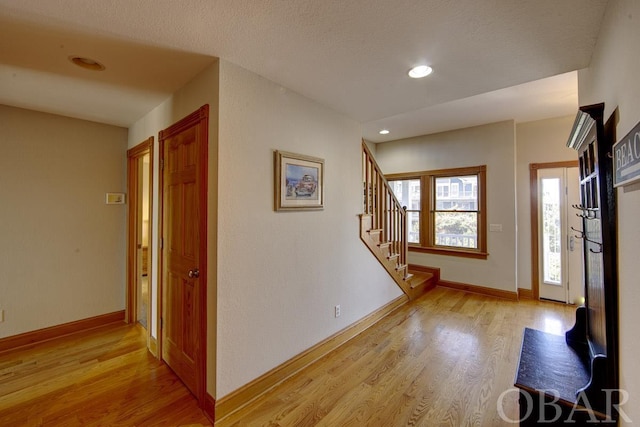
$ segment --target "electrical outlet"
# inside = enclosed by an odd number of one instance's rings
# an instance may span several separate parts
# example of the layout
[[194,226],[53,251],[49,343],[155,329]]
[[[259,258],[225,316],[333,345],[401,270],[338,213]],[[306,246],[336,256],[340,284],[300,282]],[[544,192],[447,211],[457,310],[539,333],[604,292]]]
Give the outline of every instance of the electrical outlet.
[[336,318],[340,317],[341,313],[341,309],[340,305],[336,305],[334,308],[334,313]]
[[4,322],[4,310],[2,310],[4,309],[0,310],[0,323],[3,322]]

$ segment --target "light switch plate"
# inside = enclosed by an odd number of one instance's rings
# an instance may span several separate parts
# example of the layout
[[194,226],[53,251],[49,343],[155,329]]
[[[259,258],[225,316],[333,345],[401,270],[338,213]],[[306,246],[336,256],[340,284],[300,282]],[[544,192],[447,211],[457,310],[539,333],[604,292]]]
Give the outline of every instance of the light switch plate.
[[106,193],[106,204],[125,204],[126,196],[125,198],[125,193]]

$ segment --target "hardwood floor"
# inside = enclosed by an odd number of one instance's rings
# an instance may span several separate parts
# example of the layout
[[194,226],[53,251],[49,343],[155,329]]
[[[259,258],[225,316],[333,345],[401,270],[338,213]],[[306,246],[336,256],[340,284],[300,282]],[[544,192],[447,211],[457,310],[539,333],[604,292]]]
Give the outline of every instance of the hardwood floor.
[[94,330],[51,341],[16,351],[0,354],[0,426],[181,426],[185,425],[206,426],[211,425],[197,406],[196,400],[168,367],[151,356],[146,349],[144,331],[140,326],[118,323]]
[[[572,326],[574,308],[552,303],[530,301],[512,302],[438,287],[423,297],[402,307],[334,352],[307,368],[239,411],[215,423],[219,427],[252,426],[368,426],[383,427],[406,426],[493,426],[508,425],[500,417],[497,405],[501,393],[512,388],[523,329],[527,326],[559,334]],[[13,352],[0,354],[0,426],[163,426],[210,425],[187,390],[169,369],[146,352],[143,331],[140,327],[121,324],[110,326]],[[517,418],[517,394],[511,391],[502,398],[504,413],[512,419]]]
[[[243,409],[217,422],[216,427],[259,426],[361,426],[384,427],[407,426],[493,426],[511,425],[500,417],[497,404],[501,394],[513,386],[523,330],[526,326],[554,333],[562,333],[573,325],[574,307],[546,302],[502,300],[438,287],[420,298],[404,306],[334,352],[304,370]],[[502,398],[504,414],[511,419],[517,419],[517,393],[511,391]]]

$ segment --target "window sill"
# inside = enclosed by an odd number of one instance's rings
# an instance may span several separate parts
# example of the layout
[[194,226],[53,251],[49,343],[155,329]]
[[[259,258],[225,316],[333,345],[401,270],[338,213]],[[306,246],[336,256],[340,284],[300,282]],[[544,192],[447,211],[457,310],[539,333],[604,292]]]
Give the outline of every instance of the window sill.
[[485,252],[465,250],[463,249],[443,248],[427,247],[413,245],[409,245],[409,252],[414,252],[436,254],[441,255],[462,257],[467,258],[482,259],[486,260],[488,258],[489,254]]

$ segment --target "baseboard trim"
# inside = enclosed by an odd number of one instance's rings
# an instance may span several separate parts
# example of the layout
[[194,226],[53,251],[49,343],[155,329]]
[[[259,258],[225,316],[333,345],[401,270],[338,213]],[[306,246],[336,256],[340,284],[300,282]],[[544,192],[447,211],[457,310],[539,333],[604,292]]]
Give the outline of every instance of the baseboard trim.
[[214,398],[208,393],[205,393],[203,412],[207,418],[211,421],[212,425],[215,423],[215,408],[216,402]]
[[423,272],[429,273],[433,273],[435,277],[435,272],[439,272],[440,269],[435,267],[431,267],[422,265],[414,264],[408,264],[408,266],[409,270],[413,270]]
[[42,329],[41,329],[20,334],[0,339],[0,353],[26,346],[35,344],[72,334],[78,332],[96,328],[117,322],[122,322],[125,318],[125,311],[124,310],[88,318]]
[[534,298],[533,290],[531,289],[518,288],[518,298],[520,299],[524,299],[533,300]]
[[450,281],[445,280],[441,280],[438,282],[438,286],[464,291],[466,292],[479,294],[489,296],[516,301],[518,300],[518,294],[514,291],[508,291],[474,285]]
[[318,360],[358,335],[398,308],[407,303],[408,299],[406,295],[402,295],[353,324],[322,341],[238,389],[217,400],[215,407],[216,421],[221,420],[245,406],[266,392],[312,363]]

